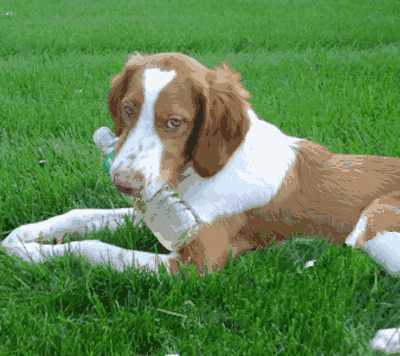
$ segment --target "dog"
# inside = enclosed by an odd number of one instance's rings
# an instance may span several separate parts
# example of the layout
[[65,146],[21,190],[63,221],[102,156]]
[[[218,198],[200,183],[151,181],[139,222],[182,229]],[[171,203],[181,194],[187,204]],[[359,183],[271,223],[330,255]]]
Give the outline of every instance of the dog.
[[[63,243],[63,237],[69,233],[84,233],[106,228],[114,230],[128,217],[138,224],[143,217],[136,208],[105,210],[88,209],[76,210],[36,223],[22,226],[14,230],[1,244],[8,253],[36,263],[68,252],[85,256],[91,263],[107,263],[120,270],[129,267],[158,271],[162,265],[171,274],[178,272],[180,264],[194,264],[199,272],[222,269],[230,256],[236,257],[247,251],[264,247],[273,242],[287,239],[295,233],[305,235],[322,235],[335,243],[342,243],[363,250],[390,273],[400,273],[400,158],[361,155],[335,154],[320,145],[305,139],[288,136],[273,125],[258,117],[249,103],[249,94],[240,82],[240,75],[224,64],[212,69],[207,68],[191,57],[176,52],[150,55],[133,54],[120,73],[113,77],[108,99],[109,107],[118,139],[115,158],[110,169],[111,181],[120,192],[139,201],[148,201],[166,184],[172,188],[198,217],[201,224],[194,237],[189,243],[167,254],[158,254],[124,249],[94,240]],[[58,241],[55,245],[39,242]]]

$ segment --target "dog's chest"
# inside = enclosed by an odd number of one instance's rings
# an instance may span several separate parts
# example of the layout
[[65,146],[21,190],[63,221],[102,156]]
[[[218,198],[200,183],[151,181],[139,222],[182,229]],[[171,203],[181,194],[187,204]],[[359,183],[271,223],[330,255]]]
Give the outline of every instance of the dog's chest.
[[296,150],[299,139],[286,136],[275,127],[252,116],[250,111],[250,127],[245,139],[224,167],[215,175],[209,178],[202,178],[190,166],[182,176],[186,177],[177,185],[177,190],[181,197],[195,212],[203,221],[209,223],[220,217],[230,216],[263,206],[273,199],[279,190],[288,172],[296,160]]

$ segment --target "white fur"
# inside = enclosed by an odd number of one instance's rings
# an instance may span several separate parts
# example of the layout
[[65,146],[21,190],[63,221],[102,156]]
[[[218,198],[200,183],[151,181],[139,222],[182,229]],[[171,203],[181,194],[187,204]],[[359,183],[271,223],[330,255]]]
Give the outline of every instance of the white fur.
[[126,217],[133,219],[135,224],[139,223],[139,214],[132,208],[123,208],[121,209],[80,209],[72,210],[67,213],[37,223],[31,224],[23,225],[13,231],[6,239],[2,241],[2,246],[22,243],[26,243],[40,240],[46,242],[55,240],[60,243],[64,236],[68,234],[76,233],[81,235],[87,233],[96,231],[107,228],[111,230],[115,230],[124,222]]
[[1,244],[8,254],[17,256],[29,262],[43,262],[55,256],[62,256],[66,253],[70,253],[83,256],[90,262],[94,264],[109,264],[117,270],[122,270],[128,267],[144,268],[156,272],[162,263],[168,268],[168,261],[176,256],[174,254],[162,255],[124,249],[95,240],[75,241],[70,243],[53,245],[38,242],[62,242],[63,237],[67,234],[76,234],[80,235],[106,228],[114,230],[125,221],[126,216],[133,219],[135,224],[139,222],[139,216],[133,208],[109,210],[97,209],[81,209],[73,210],[65,214],[51,218],[47,220],[32,224],[24,225],[14,230]]
[[361,248],[369,254],[375,261],[383,266],[389,273],[394,274],[400,274],[400,232],[392,232],[384,231],[379,233],[372,239],[367,241]]
[[[143,79],[144,101],[137,123],[129,134],[124,144],[115,159],[110,170],[111,175],[117,174],[120,181],[125,185],[136,189],[140,189],[144,188],[144,195],[145,199],[149,199],[161,188],[160,173],[161,161],[163,150],[163,144],[158,135],[155,128],[155,118],[154,107],[161,91],[165,87],[176,77],[176,71],[163,71],[157,68],[153,68],[144,70]],[[145,177],[145,182],[134,182],[131,177],[135,172],[139,172]]]
[[367,224],[367,219],[365,215],[363,214],[362,213],[355,227],[351,233],[347,238],[345,241],[345,244],[352,247],[355,247],[358,240],[363,233],[365,233],[366,228]]
[[168,261],[175,255],[158,255],[153,253],[130,250],[128,250],[96,240],[87,240],[83,241],[75,241],[67,244],[49,245],[32,242],[9,245],[3,246],[8,254],[20,257],[22,259],[29,262],[41,263],[54,257],[61,256],[69,253],[84,257],[92,264],[108,264],[112,267],[120,271],[130,267],[146,269],[150,271],[158,271],[159,265],[164,264],[168,269]]
[[296,159],[297,145],[300,139],[288,136],[283,133],[276,127],[258,118],[254,111],[249,110],[250,127],[245,139],[221,171],[209,178],[201,178],[191,167],[184,173],[185,179],[179,184],[177,189],[183,199],[194,211],[202,221],[209,223],[222,216],[227,216],[242,212],[252,208],[263,206],[275,196],[286,176]]

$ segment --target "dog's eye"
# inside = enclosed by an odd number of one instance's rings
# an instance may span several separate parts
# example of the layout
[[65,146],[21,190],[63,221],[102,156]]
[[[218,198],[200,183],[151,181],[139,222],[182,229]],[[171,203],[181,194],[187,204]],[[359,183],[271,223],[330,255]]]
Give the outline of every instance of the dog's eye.
[[129,105],[125,105],[123,108],[123,110],[127,117],[130,119],[133,117],[134,113],[134,109],[133,107]]
[[174,130],[178,128],[181,124],[181,119],[174,117],[169,119],[168,119],[165,124],[165,128],[168,130]]

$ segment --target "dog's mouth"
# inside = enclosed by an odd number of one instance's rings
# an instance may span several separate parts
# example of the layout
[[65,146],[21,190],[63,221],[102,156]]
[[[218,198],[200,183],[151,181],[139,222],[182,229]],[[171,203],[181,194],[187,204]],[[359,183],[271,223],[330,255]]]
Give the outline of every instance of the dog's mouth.
[[115,184],[116,189],[123,194],[131,196],[135,198],[137,198],[141,197],[142,189],[138,188],[134,188],[123,185],[118,183],[119,184]]
[[147,185],[137,181],[133,180],[131,182],[127,181],[120,180],[117,174],[113,177],[112,183],[119,192],[136,200],[140,200],[144,202],[148,202],[152,200],[164,190],[171,191],[173,190],[168,184],[157,181],[150,181]]

